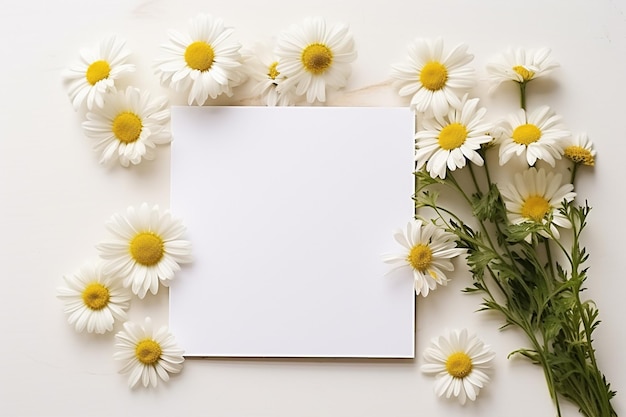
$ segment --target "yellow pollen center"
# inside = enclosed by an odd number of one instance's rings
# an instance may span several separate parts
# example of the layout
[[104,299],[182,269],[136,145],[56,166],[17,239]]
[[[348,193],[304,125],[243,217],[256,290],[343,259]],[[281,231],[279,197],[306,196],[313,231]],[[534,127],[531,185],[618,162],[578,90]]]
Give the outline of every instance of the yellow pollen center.
[[459,123],[453,123],[444,127],[441,131],[438,138],[438,142],[441,148],[446,150],[450,150],[455,149],[462,145],[465,141],[467,137],[467,130],[465,126]]
[[472,362],[470,357],[466,353],[462,352],[455,352],[450,355],[447,359],[446,364],[446,369],[448,373],[452,376],[456,378],[465,378],[472,370]]
[[187,46],[185,51],[184,58],[188,66],[194,70],[205,71],[209,70],[212,66],[214,62],[215,54],[213,47],[205,41],[195,41]]
[[521,211],[522,216],[528,219],[530,219],[536,222],[541,222],[545,217],[551,208],[550,204],[544,197],[540,196],[531,196],[526,198],[522,206]]
[[407,260],[412,267],[416,270],[423,272],[431,265],[432,261],[432,252],[428,245],[421,244],[417,244],[411,248]]
[[156,264],[160,261],[164,254],[164,242],[159,236],[151,232],[140,232],[131,240],[129,250],[132,257],[137,263],[147,266],[151,266]]
[[267,74],[270,79],[275,80],[280,74],[281,73],[277,71],[277,68],[278,62],[274,62],[269,66],[268,70],[268,74]]
[[143,127],[141,119],[134,113],[129,111],[126,111],[118,114],[113,121],[112,127],[112,131],[119,141],[128,144],[136,141],[140,136]]
[[86,72],[86,78],[89,84],[93,86],[98,82],[104,79],[108,78],[111,69],[108,63],[104,60],[95,61],[90,64]]
[[108,288],[101,284],[102,283],[94,282],[86,286],[82,293],[82,298],[84,305],[90,309],[95,311],[100,310],[107,306],[109,302],[110,298],[110,294]]
[[581,163],[588,166],[594,166],[595,164],[594,157],[590,151],[582,147],[576,145],[572,145],[565,148],[564,155],[571,160],[576,163]]
[[430,61],[424,65],[420,72],[419,76],[421,84],[427,89],[432,91],[436,91],[442,89],[445,85],[448,79],[448,72],[445,66],[439,62],[435,61]]
[[513,69],[516,73],[522,77],[524,83],[525,82],[529,81],[534,77],[535,73],[535,72],[529,70],[523,66],[519,65],[518,66],[514,66]]
[[525,145],[527,146],[539,140],[542,134],[539,128],[533,124],[524,124],[515,128],[513,132],[512,137],[513,141],[519,144]]
[[313,43],[304,48],[301,55],[301,60],[304,67],[307,71],[317,75],[324,73],[332,64],[333,60],[333,53],[326,45],[319,43]]
[[135,350],[135,355],[138,361],[145,365],[152,365],[160,359],[162,352],[161,346],[155,341],[151,339],[144,339],[137,343]]

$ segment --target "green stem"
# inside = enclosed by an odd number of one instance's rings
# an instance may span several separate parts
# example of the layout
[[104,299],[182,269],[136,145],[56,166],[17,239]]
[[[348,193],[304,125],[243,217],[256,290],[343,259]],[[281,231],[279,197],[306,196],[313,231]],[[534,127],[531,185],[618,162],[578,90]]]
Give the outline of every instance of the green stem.
[[474,171],[472,163],[468,163],[471,176],[472,179],[475,187],[478,193],[482,194],[482,192],[480,188]]
[[488,165],[486,161],[486,153],[485,151],[484,158],[485,162],[483,166],[485,171],[487,181],[490,186],[492,183],[489,169]]
[[554,267],[554,263],[552,257],[550,245],[550,239],[544,238],[543,241],[546,253],[548,265],[549,265],[549,278],[547,283],[550,293],[554,291],[554,283],[556,280],[556,276]]
[[520,107],[525,110],[526,110],[526,86],[527,82],[520,82],[519,84],[518,82],[520,89]]
[[571,172],[570,182],[573,186],[575,183],[575,179],[578,167],[578,163],[574,162],[572,167]]
[[[601,416],[610,416],[611,410],[609,394],[600,373],[595,354],[595,351],[592,345],[593,318],[589,317],[588,310],[584,308],[580,298],[580,294],[583,281],[583,277],[580,276],[579,272],[581,264],[581,259],[579,255],[573,256],[572,269],[572,280],[577,283],[574,288],[575,300],[575,307],[583,324],[585,339],[585,349],[595,373],[596,393],[600,398],[594,396],[596,405],[602,408]],[[584,217],[579,224],[571,219],[573,226],[573,231],[572,254],[581,254],[579,237],[584,226]]]
[[[554,402],[558,417],[561,417],[561,413],[560,404],[558,393],[555,384],[555,378],[553,370],[551,366],[547,357],[547,352],[549,352],[548,339],[542,329],[542,337],[544,344],[543,346],[538,346],[538,351],[542,353],[540,353],[541,361],[541,365],[543,369],[550,395]],[[538,343],[533,333],[533,343]]]

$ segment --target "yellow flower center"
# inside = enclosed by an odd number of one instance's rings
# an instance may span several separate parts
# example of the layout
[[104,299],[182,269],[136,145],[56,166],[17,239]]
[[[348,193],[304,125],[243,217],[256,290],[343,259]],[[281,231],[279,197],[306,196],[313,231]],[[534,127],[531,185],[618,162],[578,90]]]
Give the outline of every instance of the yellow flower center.
[[535,73],[535,72],[529,70],[523,66],[519,65],[518,66],[514,66],[513,69],[516,73],[522,77],[524,83],[525,82],[529,81],[534,77]]
[[132,257],[137,263],[147,266],[151,266],[157,264],[162,258],[165,252],[164,249],[164,243],[161,237],[151,232],[140,232],[131,240],[129,250]]
[[420,72],[419,76],[421,84],[427,89],[432,91],[436,91],[442,89],[445,85],[447,81],[448,77],[448,72],[445,66],[439,62],[435,61],[430,61],[424,65]]
[[162,351],[160,344],[155,341],[151,339],[144,339],[137,343],[135,350],[135,355],[138,361],[145,365],[152,365],[158,361],[161,357]]
[[551,208],[550,204],[544,197],[540,196],[531,196],[526,198],[522,206],[521,211],[522,216],[526,218],[530,219],[536,222],[541,222],[545,217]]
[[135,113],[128,111],[118,114],[113,121],[112,130],[117,139],[121,142],[128,144],[136,141],[140,136],[143,126],[142,121]]
[[94,282],[86,286],[82,293],[82,298],[84,305],[90,309],[95,311],[100,310],[107,306],[109,302],[110,298],[110,294],[108,288],[101,284],[102,283]]
[[210,69],[214,63],[215,53],[213,47],[205,41],[195,41],[187,46],[184,56],[185,61],[190,68],[201,71],[206,71]]
[[576,163],[581,163],[588,166],[594,166],[595,164],[594,157],[590,151],[582,147],[576,145],[572,145],[565,148],[564,155],[571,160]]
[[421,272],[425,271],[432,263],[432,252],[428,245],[421,244],[417,244],[411,248],[407,260],[412,267],[416,270]]
[[93,86],[98,82],[104,79],[108,78],[111,69],[108,63],[104,60],[95,61],[90,64],[86,72],[86,78],[89,84]]
[[441,148],[447,150],[451,150],[457,148],[462,145],[465,141],[467,137],[468,132],[465,126],[459,123],[453,123],[444,127],[441,131],[438,138],[438,142]]
[[446,364],[446,369],[448,373],[452,376],[456,378],[465,378],[472,370],[472,362],[470,357],[464,352],[455,352],[450,355],[447,359]]
[[519,144],[526,145],[526,146],[539,140],[542,134],[539,128],[533,124],[524,124],[515,128],[513,132],[512,137],[513,141]]
[[268,70],[268,74],[267,74],[270,79],[275,80],[280,74],[280,73],[277,69],[278,62],[274,62],[269,66]]
[[307,71],[317,75],[324,73],[332,64],[333,60],[333,53],[326,45],[319,43],[313,43],[304,48],[301,55],[301,60],[304,67]]

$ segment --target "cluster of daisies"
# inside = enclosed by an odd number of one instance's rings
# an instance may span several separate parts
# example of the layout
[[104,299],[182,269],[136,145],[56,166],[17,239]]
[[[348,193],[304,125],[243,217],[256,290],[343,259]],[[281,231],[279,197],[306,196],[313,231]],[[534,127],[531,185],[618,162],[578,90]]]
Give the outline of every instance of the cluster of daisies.
[[180,264],[191,263],[191,244],[182,238],[186,230],[181,221],[173,217],[169,211],[162,212],[157,205],[151,207],[145,203],[137,207],[129,207],[124,214],[115,213],[105,225],[112,236],[96,245],[100,257],[94,261],[87,261],[72,274],[64,276],[65,286],[58,288],[58,297],[63,301],[69,324],[78,332],[103,334],[112,331],[116,322],[123,323],[123,329],[115,334],[116,339],[114,358],[123,363],[120,372],[129,374],[129,384],[132,388],[140,382],[145,386],[157,386],[158,379],[169,381],[169,374],[180,372],[184,360],[182,349],[176,345],[174,338],[166,325],[154,329],[149,316],[141,323],[127,322],[127,315],[133,296],[143,299],[147,293],[157,294],[160,286],[167,286],[180,268]]
[[[550,57],[550,51],[546,48],[531,50],[521,48],[508,50],[486,68],[494,88],[504,82],[518,83],[522,93],[522,108],[498,122],[487,122],[485,108],[480,107],[478,98],[470,98],[471,89],[477,84],[475,70],[468,65],[474,59],[463,44],[446,51],[442,40],[417,39],[408,47],[408,60],[392,67],[392,76],[401,96],[410,96],[410,106],[415,111],[419,126],[415,136],[415,170],[424,170],[436,181],[443,182],[452,171],[463,168],[469,163],[482,167],[485,148],[499,146],[499,164],[503,166],[513,159],[526,167],[520,172],[516,172],[511,181],[497,185],[506,207],[508,220],[511,224],[533,223],[542,225],[537,233],[546,238],[559,239],[558,228],[572,227],[559,209],[562,203],[572,201],[575,197],[573,184],[563,182],[562,174],[551,170],[563,156],[573,161],[573,172],[580,165],[594,165],[595,152],[586,134],[572,134],[564,128],[561,117],[548,106],[527,110],[524,96],[526,84],[549,73],[558,66]],[[433,290],[448,283],[447,273],[454,269],[452,258],[465,254],[465,250],[457,247],[455,236],[432,222],[415,219],[409,222],[405,230],[397,230],[393,238],[404,248],[400,253],[385,256],[384,261],[392,265],[392,270],[404,270],[413,277],[415,293],[425,297]],[[489,378],[485,372],[494,356],[488,347],[464,330],[436,340],[425,353],[423,371],[437,375],[436,394],[454,397],[464,404],[467,399],[473,400]],[[533,237],[530,232],[525,238],[529,243]]]
[[[170,373],[178,373],[182,369],[183,353],[165,325],[154,330],[149,317],[142,324],[125,321],[133,294],[142,300],[148,292],[156,294],[161,285],[166,286],[183,264],[191,261],[190,243],[182,239],[185,227],[168,212],[144,204],[137,208],[130,207],[124,215],[116,213],[106,225],[114,237],[97,245],[99,260],[83,264],[75,273],[64,277],[66,287],[58,288],[58,297],[63,300],[69,323],[78,331],[102,334],[113,330],[115,322],[123,322],[123,329],[117,333],[114,357],[124,363],[120,372],[129,374],[129,385],[156,386],[159,379],[167,381]],[[233,37],[234,28],[226,27],[221,19],[202,14],[191,19],[188,32],[169,31],[169,41],[161,46],[161,55],[155,61],[155,73],[162,85],[187,96],[187,105],[203,105],[221,95],[233,96],[233,89],[251,79],[254,83],[254,91],[267,106],[324,103],[328,91],[344,87],[351,72],[351,64],[356,58],[354,42],[347,26],[342,24],[328,25],[322,18],[309,18],[283,32],[274,46],[260,44],[247,51]],[[130,60],[132,54],[123,39],[113,36],[98,44],[97,48],[80,50],[80,60],[63,73],[63,80],[74,109],[84,114],[83,128],[86,135],[93,139],[102,164],[117,160],[122,166],[127,167],[155,157],[156,146],[171,142],[171,134],[167,128],[170,112],[167,97],[151,97],[149,92],[125,83],[136,68]]]
[[[528,111],[523,107],[496,124],[485,121],[486,109],[479,106],[479,98],[468,98],[469,91],[476,83],[475,70],[467,65],[473,58],[463,44],[446,53],[441,39],[433,40],[419,39],[409,46],[409,54],[407,62],[393,66],[392,74],[402,96],[412,95],[410,104],[420,119],[420,126],[415,135],[415,170],[425,169],[432,178],[444,180],[449,172],[465,167],[468,161],[479,166],[485,164],[480,150],[493,146],[499,146],[499,164],[504,165],[515,157],[527,165],[523,172],[515,174],[512,182],[498,186],[505,201],[509,221],[514,224],[533,222],[548,225],[552,236],[559,238],[558,227],[568,227],[568,222],[558,209],[563,201],[568,202],[574,200],[573,184],[562,182],[562,174],[536,166],[539,160],[554,168],[557,161],[564,156],[577,164],[593,166],[595,162],[595,151],[586,133],[572,134],[564,128],[561,117],[546,105]],[[398,267],[413,270],[416,294],[426,296],[439,285],[446,285],[448,280],[443,270],[450,271],[454,268],[450,259],[464,253],[456,248],[453,236],[440,230],[431,224],[415,220],[408,224],[406,232],[397,231],[394,239],[406,249],[406,253],[387,256],[385,261]],[[550,58],[548,49],[528,50],[520,49],[508,50],[486,69],[496,86],[505,81],[515,81],[525,88],[526,83],[547,74],[558,66]],[[543,237],[549,237],[542,229]]]
[[[222,95],[232,96],[235,88],[250,80],[253,84],[253,91],[267,106],[324,103],[328,92],[344,87],[351,72],[351,64],[357,56],[353,39],[348,27],[342,24],[328,25],[322,18],[309,18],[281,33],[275,45],[258,44],[247,50],[233,37],[234,28],[225,26],[221,19],[203,13],[190,20],[188,32],[169,31],[169,40],[161,46],[161,55],[155,59],[155,74],[163,86],[187,95],[187,105],[202,105]],[[135,69],[135,65],[129,62],[132,55],[124,40],[114,36],[105,40],[95,49],[80,50],[80,60],[62,74],[69,97],[75,109],[86,113],[82,126],[86,135],[94,140],[94,149],[101,154],[100,163],[105,164],[117,159],[124,168],[155,157],[155,146],[170,143],[171,135],[167,128],[170,115],[167,97],[151,97],[148,91],[122,83]]]
[[[573,184],[564,182],[561,174],[537,166],[542,163],[553,167],[564,156],[577,164],[594,165],[595,152],[585,133],[573,135],[563,127],[562,118],[546,105],[528,111],[525,106],[498,123],[489,122],[478,98],[469,95],[476,82],[476,71],[469,65],[473,58],[464,44],[446,51],[443,40],[416,39],[408,48],[408,61],[392,66],[392,75],[401,96],[410,96],[410,105],[420,121],[415,137],[415,170],[425,170],[434,179],[445,180],[448,174],[469,164],[484,165],[482,149],[498,145],[500,166],[516,158],[527,165],[523,172],[515,174],[512,182],[498,186],[506,206],[508,219],[513,225],[529,222],[548,226],[538,231],[543,237],[559,238],[558,227],[569,227],[568,220],[557,210],[561,203],[574,200]],[[191,20],[188,32],[171,31],[155,63],[155,73],[162,85],[187,96],[187,105],[204,105],[222,95],[233,96],[234,89],[251,80],[254,91],[268,106],[324,103],[328,92],[346,86],[356,54],[353,38],[344,24],[328,26],[322,18],[309,18],[281,33],[274,45],[258,44],[247,51],[233,36],[233,29],[224,25],[222,20],[209,15],[200,15]],[[112,331],[115,321],[124,321],[133,295],[143,299],[148,291],[156,295],[160,285],[167,285],[181,265],[191,260],[189,243],[181,239],[185,228],[168,213],[143,205],[112,217],[107,226],[115,238],[99,244],[100,260],[83,265],[75,274],[64,277],[67,287],[58,289],[71,325],[78,331],[101,333]],[[124,167],[154,158],[156,145],[169,143],[172,137],[166,127],[170,117],[167,98],[152,98],[149,93],[132,86],[121,87],[120,80],[136,70],[124,41],[112,36],[93,50],[82,50],[79,61],[63,75],[74,108],[85,112],[84,131],[93,140],[104,164],[116,159]],[[488,346],[465,329],[434,339],[431,347],[424,352],[423,372],[436,375],[435,393],[458,398],[461,403],[474,399],[489,380],[487,372],[495,355]],[[454,269],[452,259],[466,252],[457,247],[455,237],[431,222],[415,219],[393,236],[403,248],[402,253],[385,256],[385,262],[412,275],[416,294],[426,297],[431,291],[448,283],[447,273]],[[124,362],[121,372],[130,374],[129,384],[154,385],[182,369],[183,354],[165,325],[155,331],[149,318],[142,324],[126,322],[116,336],[116,359]],[[548,49],[526,50],[512,48],[486,67],[495,88],[503,82],[516,81],[522,90],[531,82],[556,68]]]

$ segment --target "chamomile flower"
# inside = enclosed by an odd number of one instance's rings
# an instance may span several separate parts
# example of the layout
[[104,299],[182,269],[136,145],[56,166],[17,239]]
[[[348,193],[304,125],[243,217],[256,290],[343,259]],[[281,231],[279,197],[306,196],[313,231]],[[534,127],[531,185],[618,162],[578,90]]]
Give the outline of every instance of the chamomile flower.
[[115,276],[104,272],[99,262],[85,262],[73,275],[63,276],[66,286],[58,288],[58,298],[64,302],[69,324],[75,327],[76,331],[81,332],[86,329],[90,333],[94,332],[102,334],[113,329],[113,325],[116,320],[126,320],[126,312],[130,304],[131,294]]
[[165,98],[152,99],[149,94],[129,86],[126,91],[113,94],[107,99],[104,108],[86,114],[87,119],[82,125],[87,135],[95,140],[95,150],[102,154],[100,163],[107,163],[114,158],[119,160],[122,166],[127,167],[131,164],[139,164],[143,158],[149,160],[154,159],[154,152],[156,145],[169,143],[172,135],[164,128],[170,117],[169,109]]
[[443,39],[439,38],[434,41],[423,39],[418,39],[408,46],[408,60],[404,63],[393,65],[391,76],[396,80],[395,84],[398,88],[401,96],[412,96],[410,104],[413,109],[418,112],[424,112],[431,110],[437,116],[441,116],[447,113],[450,106],[458,107],[462,104],[459,97],[475,85],[475,72],[473,68],[467,66],[473,59],[473,55],[467,53],[467,46],[463,44],[457,46],[445,55]]
[[496,58],[493,62],[489,63],[486,67],[490,80],[494,83],[493,88],[506,81],[514,81],[518,83],[526,83],[537,78],[544,76],[560,65],[553,61],[550,56],[551,51],[547,48],[532,49],[516,48],[510,48],[501,55]]
[[595,166],[595,158],[596,152],[591,141],[588,137],[586,133],[578,133],[572,137],[565,147],[564,152],[565,157],[571,160],[575,163],[590,166]]
[[448,337],[441,336],[432,340],[431,345],[424,352],[425,363],[421,368],[422,372],[435,375],[436,379],[434,390],[437,396],[456,397],[461,404],[465,404],[467,399],[474,401],[483,387],[489,382],[488,372],[492,365],[495,353],[477,337],[469,333],[467,329],[450,331]]
[[189,242],[181,239],[186,230],[180,221],[172,217],[170,211],[160,212],[158,206],[149,207],[145,202],[139,208],[129,207],[125,216],[117,213],[106,223],[106,227],[115,236],[113,239],[104,241],[97,245],[100,255],[104,260],[104,270],[123,279],[123,286],[131,288],[132,292],[143,299],[149,289],[152,294],[157,294],[159,283],[167,286],[174,277],[176,271],[180,270],[179,264],[191,262],[191,246]]
[[122,76],[135,70],[135,65],[126,62],[131,53],[125,46],[125,41],[116,37],[112,36],[99,44],[98,48],[92,50],[83,48],[80,52],[80,60],[63,73],[63,78],[70,98],[75,109],[79,109],[85,101],[89,110],[98,107],[103,107],[105,95],[115,89],[115,81]]
[[445,178],[447,170],[453,171],[466,165],[466,159],[481,167],[484,162],[477,150],[484,144],[489,143],[492,139],[487,133],[492,126],[482,121],[487,110],[478,107],[479,98],[467,100],[467,95],[463,98],[459,108],[452,107],[445,117],[435,117],[424,120],[424,129],[417,132],[415,136],[416,140],[416,151],[415,158],[417,162],[416,169],[420,169],[425,164],[427,170],[433,178]]
[[571,134],[561,125],[561,117],[557,115],[547,106],[541,106],[528,114],[523,108],[509,115],[499,128],[499,165],[504,165],[515,155],[524,157],[529,166],[533,166],[537,160],[543,160],[554,167],[556,160],[560,159],[563,154],[563,140]]
[[[550,233],[545,229],[538,232],[541,236],[548,237],[553,236],[558,239],[560,235],[557,227],[571,228],[570,222],[559,210],[563,201],[568,202],[572,201],[577,194],[573,191],[573,185],[568,183],[563,184],[561,173],[547,172],[542,168],[538,170],[533,167],[521,173],[516,173],[512,183],[499,185],[499,189],[506,207],[508,221],[513,224],[521,224],[526,222],[543,224],[549,227]],[[530,241],[530,234],[525,240]]]
[[225,27],[223,21],[210,15],[201,14],[190,21],[189,33],[180,33],[171,29],[169,33],[169,42],[161,46],[163,54],[157,61],[156,72],[162,84],[173,88],[179,92],[183,91],[188,92],[188,105],[195,103],[199,105],[204,104],[210,96],[213,100],[222,94],[232,95],[232,88],[245,81],[245,77],[241,69],[242,65],[242,59],[239,52],[241,45],[232,38],[233,28]]
[[278,92],[278,86],[287,78],[278,71],[278,57],[268,48],[266,44],[257,44],[247,59],[246,65],[247,65],[250,77],[255,82],[252,92],[260,97],[267,106],[283,106],[294,105],[298,99],[295,93],[295,87]]
[[414,287],[417,295],[427,296],[430,290],[434,290],[437,285],[447,285],[448,279],[443,271],[452,271],[454,267],[450,259],[465,253],[464,249],[456,248],[455,236],[430,223],[424,223],[420,220],[412,220],[407,225],[406,233],[398,229],[394,234],[395,239],[404,249],[402,253],[383,256],[383,261],[392,265],[391,271],[398,269],[412,271],[414,279]]
[[277,71],[285,78],[278,87],[278,92],[282,93],[295,87],[296,95],[301,96],[306,94],[307,103],[325,102],[327,89],[336,89],[346,86],[348,77],[351,73],[351,64],[357,57],[353,39],[348,26],[341,24],[328,27],[322,18],[308,18],[300,26],[292,25],[289,30],[282,33],[277,43],[276,54],[278,58]]
[[129,386],[132,388],[140,382],[145,387],[158,385],[158,380],[168,381],[171,374],[179,373],[182,369],[184,360],[182,349],[177,346],[173,336],[165,325],[154,331],[151,319],[147,317],[143,325],[132,322],[124,322],[124,329],[115,335],[116,342],[115,347],[114,359],[125,362],[119,372],[123,374],[129,374]]

